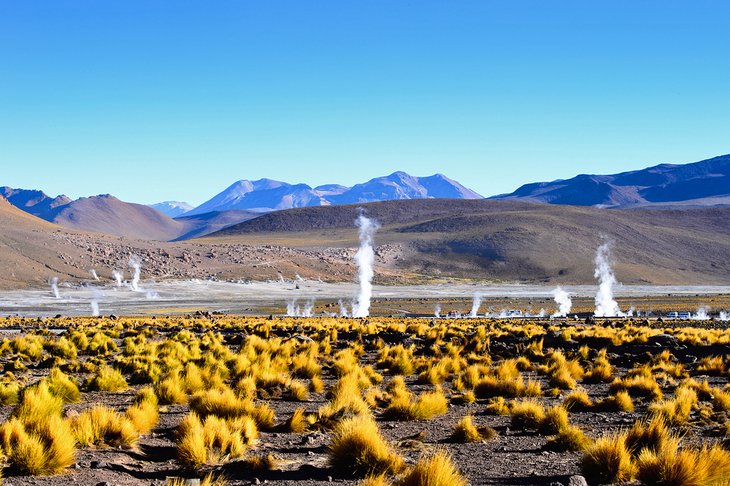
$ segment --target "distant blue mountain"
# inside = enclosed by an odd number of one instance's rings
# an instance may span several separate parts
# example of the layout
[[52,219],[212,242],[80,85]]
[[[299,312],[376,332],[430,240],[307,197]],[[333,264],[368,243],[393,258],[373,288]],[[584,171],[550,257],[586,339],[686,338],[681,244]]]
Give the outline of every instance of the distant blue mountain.
[[698,162],[680,165],[662,164],[644,169],[611,175],[579,175],[571,179],[525,184],[512,193],[495,196],[491,199],[517,199],[554,204],[587,206],[626,207],[668,206],[699,206],[730,205],[730,155],[724,155]]
[[427,177],[415,177],[403,172],[396,172],[388,176],[376,178],[362,184],[358,184],[350,188],[335,184],[324,185],[313,188],[305,184],[290,184],[269,179],[262,179],[254,181],[241,180],[233,184],[208,201],[186,213],[185,217],[217,211],[243,210],[264,212],[301,207],[362,203],[390,200],[438,198],[467,199],[482,199],[481,195],[440,174]]
[[148,205],[151,207],[171,218],[175,218],[182,215],[187,212],[194,208],[186,202],[172,201],[164,201],[164,202]]

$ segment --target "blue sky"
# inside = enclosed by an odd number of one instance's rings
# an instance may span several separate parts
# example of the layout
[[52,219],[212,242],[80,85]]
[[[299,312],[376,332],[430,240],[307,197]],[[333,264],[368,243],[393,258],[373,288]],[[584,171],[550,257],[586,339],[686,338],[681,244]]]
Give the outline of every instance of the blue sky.
[[526,182],[570,177],[578,173],[611,173],[665,162],[686,163],[730,152],[730,7],[726,2],[622,1],[376,1],[104,1],[0,1],[0,184],[79,196],[109,192],[125,200],[148,203],[174,198],[199,204],[238,179],[268,177],[292,182],[352,184],[401,169],[418,176],[442,172],[485,195],[507,192]]

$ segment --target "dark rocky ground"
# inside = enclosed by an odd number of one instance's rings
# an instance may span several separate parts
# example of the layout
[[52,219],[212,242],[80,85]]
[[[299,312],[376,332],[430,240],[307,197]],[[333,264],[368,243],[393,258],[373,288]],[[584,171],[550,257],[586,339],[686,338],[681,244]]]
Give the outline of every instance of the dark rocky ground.
[[[486,415],[484,399],[469,405],[450,404],[447,414],[427,420],[401,422],[377,419],[383,434],[411,464],[423,453],[438,448],[446,448],[471,484],[502,485],[568,485],[571,476],[580,474],[581,452],[550,452],[544,448],[547,438],[536,433],[511,430],[509,416]],[[168,477],[200,477],[200,472],[192,475],[181,470],[175,459],[174,435],[176,426],[188,411],[188,405],[161,406],[159,424],[151,435],[143,436],[134,450],[105,448],[79,450],[75,464],[66,474],[42,478],[11,476],[4,478],[4,485],[65,485],[69,483],[88,485],[164,485]],[[262,431],[257,445],[250,454],[272,454],[280,461],[275,471],[248,471],[239,460],[209,469],[217,475],[222,475],[233,485],[265,483],[304,486],[329,483],[356,484],[357,479],[336,474],[328,465],[329,431],[316,431],[303,434]],[[729,354],[728,346],[693,347],[668,341],[637,345],[608,346],[609,358],[618,367],[615,376],[622,376],[628,368],[667,348],[691,371],[701,356]],[[595,438],[607,431],[628,427],[636,420],[645,416],[648,402],[635,399],[636,409],[632,412],[570,412],[571,421]],[[450,443],[448,439],[456,422],[466,414],[474,414],[476,425],[489,425],[499,433],[495,439],[481,443],[467,444]],[[67,406],[67,410],[79,410],[98,403],[122,409],[133,400],[135,389],[118,393],[84,393],[81,403]],[[313,393],[305,403],[278,398],[268,402],[276,412],[278,422],[283,422],[297,407],[304,406],[308,412],[315,412],[326,401],[323,394]],[[693,412],[690,427],[681,431],[687,441],[699,444],[722,439],[716,424],[703,423]],[[495,361],[502,357],[515,357],[523,340],[510,336],[492,340],[492,354]],[[602,398],[608,394],[608,384],[581,384],[592,398]],[[708,379],[714,387],[728,384],[727,377],[708,377],[692,373],[697,380]],[[419,385],[412,376],[406,379],[412,392],[431,389],[429,385]],[[528,371],[524,376],[540,380],[544,392],[551,390],[545,377]],[[560,396],[540,398],[547,405],[559,403],[567,392]],[[577,350],[579,344],[568,342],[561,345],[567,354]],[[545,338],[545,350],[562,342]],[[28,381],[46,371],[30,369]],[[3,419],[9,415],[12,406],[4,406],[1,411]],[[327,385],[334,383],[334,378],[325,376]],[[672,386],[665,388],[665,394],[671,394]],[[450,396],[450,385],[445,384],[445,390]],[[373,362],[375,356],[371,355],[365,362]],[[384,374],[386,383],[391,376]]]

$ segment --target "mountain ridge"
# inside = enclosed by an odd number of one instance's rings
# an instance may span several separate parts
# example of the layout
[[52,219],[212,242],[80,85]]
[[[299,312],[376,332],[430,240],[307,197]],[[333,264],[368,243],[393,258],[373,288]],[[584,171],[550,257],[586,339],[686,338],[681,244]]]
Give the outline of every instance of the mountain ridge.
[[669,205],[688,205],[694,203],[699,206],[714,205],[730,205],[730,154],[719,156],[688,164],[660,164],[642,169],[607,175],[581,174],[569,179],[524,184],[513,192],[490,197],[489,199],[520,199],[541,203],[586,206],[600,206],[618,208]]
[[243,210],[265,212],[303,207],[375,202],[385,200],[396,200],[438,198],[481,199],[482,196],[440,173],[425,177],[412,176],[402,171],[397,171],[387,176],[377,177],[366,182],[349,187],[336,184],[326,184],[313,187],[303,183],[293,184],[266,178],[252,181],[243,179],[232,184],[209,200],[184,214],[188,216],[224,210]]

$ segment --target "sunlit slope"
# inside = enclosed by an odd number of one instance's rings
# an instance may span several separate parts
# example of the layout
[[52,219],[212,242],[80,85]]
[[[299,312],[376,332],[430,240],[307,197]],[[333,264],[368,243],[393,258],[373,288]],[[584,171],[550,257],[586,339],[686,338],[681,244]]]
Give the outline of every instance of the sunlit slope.
[[354,246],[356,235],[352,222],[361,210],[380,221],[382,227],[376,238],[376,244],[385,246],[381,251],[381,264],[405,272],[434,276],[448,276],[509,281],[593,283],[594,252],[604,239],[611,241],[619,280],[625,283],[682,284],[728,284],[730,278],[730,208],[710,208],[678,210],[612,210],[589,207],[561,206],[508,201],[488,201],[418,200],[331,207],[304,208],[271,213],[223,230],[202,241],[257,244],[274,244],[297,247]]
[[80,253],[80,249],[66,241],[63,236],[67,231],[58,226],[31,215],[9,204],[5,199],[0,197],[0,267],[2,271],[0,278],[0,287],[23,287],[29,285],[43,285],[52,275],[69,276],[80,276],[82,272],[65,262],[61,255],[66,254],[70,256]]

